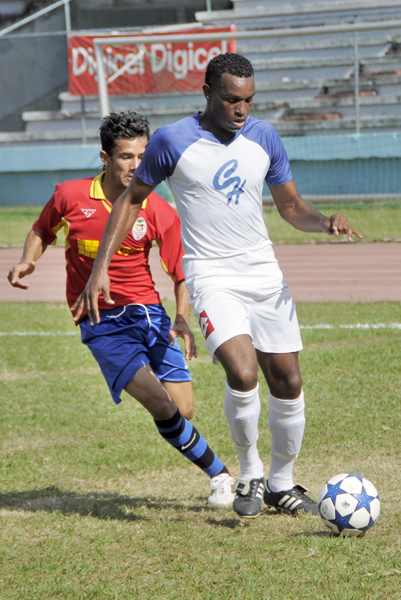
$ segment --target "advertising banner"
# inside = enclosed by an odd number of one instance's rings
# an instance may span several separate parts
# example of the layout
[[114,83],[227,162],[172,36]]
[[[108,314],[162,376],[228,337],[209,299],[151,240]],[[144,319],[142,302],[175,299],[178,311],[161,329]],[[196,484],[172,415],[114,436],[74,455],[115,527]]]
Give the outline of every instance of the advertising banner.
[[[190,31],[176,31],[181,34],[191,34],[191,41],[176,43],[156,43],[140,45],[135,44],[135,35],[132,35],[132,43],[103,47],[105,72],[108,82],[108,91],[110,95],[145,94],[150,93],[159,94],[177,92],[199,91],[204,83],[204,72],[209,61],[217,54],[236,51],[235,40],[226,41],[196,42],[196,33],[215,33],[235,31],[235,26],[221,28],[206,27]],[[85,96],[98,94],[97,77],[97,67],[92,36],[71,36],[69,40],[69,92],[73,95]],[[119,36],[113,36],[117,41]]]

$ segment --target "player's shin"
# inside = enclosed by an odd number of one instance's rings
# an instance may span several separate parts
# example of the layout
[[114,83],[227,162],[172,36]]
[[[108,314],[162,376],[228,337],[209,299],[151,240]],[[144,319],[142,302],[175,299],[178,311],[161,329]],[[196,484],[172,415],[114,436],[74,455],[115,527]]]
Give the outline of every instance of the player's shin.
[[289,490],[294,487],[293,476],[292,477],[294,463],[301,449],[302,442],[305,425],[305,418],[304,411],[305,407],[303,390],[297,399],[289,400],[278,399],[270,394],[269,399],[269,426],[271,433],[272,444],[271,447],[271,465],[268,480],[269,489],[274,492],[278,492],[284,490]]
[[170,419],[162,421],[155,421],[158,431],[167,442],[177,449],[180,453],[204,471],[211,478],[222,473],[230,473],[219,458],[209,447],[206,441],[194,426],[180,414],[178,408],[176,412]]
[[264,474],[263,469],[263,464],[259,457],[257,448],[258,430],[258,423],[260,412],[259,385],[253,390],[246,392],[242,392],[234,390],[226,382],[226,390],[224,403],[227,420],[229,425],[232,438],[236,447],[240,463],[241,474],[243,479],[255,479],[262,478]]

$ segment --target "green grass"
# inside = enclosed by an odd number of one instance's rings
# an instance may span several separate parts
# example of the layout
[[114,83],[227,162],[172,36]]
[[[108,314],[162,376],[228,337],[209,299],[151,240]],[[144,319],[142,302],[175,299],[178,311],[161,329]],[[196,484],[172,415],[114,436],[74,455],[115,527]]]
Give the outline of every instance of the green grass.
[[10,207],[0,207],[0,246],[4,245],[7,246],[24,244],[26,237],[33,224],[38,217],[42,207],[38,206],[12,206]]
[[[317,209],[326,216],[339,212],[346,215],[351,225],[363,235],[363,242],[401,239],[401,200],[389,202],[370,202],[364,203],[315,205]],[[274,243],[296,243],[327,241],[335,239],[324,234],[305,233],[294,228],[281,219],[275,207],[265,207],[264,216],[270,237]]]
[[[162,440],[145,410],[125,395],[121,405],[114,406],[96,364],[77,336],[0,336],[1,443],[0,486],[0,600],[68,599],[133,600],[163,599],[228,600],[257,597],[266,600],[385,600],[401,598],[400,429],[401,425],[400,388],[401,331],[388,329],[358,330],[336,328],[332,330],[303,330],[305,350],[300,354],[307,405],[307,425],[302,453],[296,467],[296,479],[311,488],[315,497],[326,480],[339,472],[354,471],[367,476],[378,487],[383,504],[379,522],[364,538],[335,538],[318,518],[307,515],[294,519],[265,509],[257,520],[243,524],[232,511],[210,509],[207,504],[208,479]],[[238,464],[223,411],[224,378],[222,368],[213,366],[205,352],[198,329],[194,323],[201,358],[191,363],[196,399],[195,424],[237,476]],[[298,305],[300,325],[401,322],[400,304],[329,304]],[[74,327],[66,306],[55,304],[1,304],[1,331],[74,332]],[[260,454],[268,469],[270,448],[267,422],[266,385],[262,383],[262,416],[260,422]]]
[[[330,205],[319,205],[315,206],[324,214],[330,215],[340,211],[348,217],[352,225],[362,233],[365,241],[379,241],[384,239],[392,240],[401,238],[400,224],[401,220],[401,199],[390,202],[376,202]],[[41,207],[31,206],[22,206],[18,207],[0,207],[0,245],[22,245],[33,223],[39,215]],[[300,243],[332,239],[323,234],[315,234],[305,233],[297,230],[281,219],[275,207],[265,207],[264,216],[271,240],[276,243]],[[62,233],[59,237],[58,245],[64,245]]]

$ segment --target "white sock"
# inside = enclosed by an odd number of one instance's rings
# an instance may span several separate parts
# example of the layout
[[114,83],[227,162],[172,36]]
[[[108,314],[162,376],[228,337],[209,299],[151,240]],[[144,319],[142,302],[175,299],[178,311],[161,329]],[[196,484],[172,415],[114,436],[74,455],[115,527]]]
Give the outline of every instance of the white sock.
[[255,389],[248,392],[242,392],[234,390],[226,383],[225,403],[224,403],[227,420],[230,428],[232,438],[236,447],[240,463],[240,467],[242,478],[247,479],[252,479],[264,477],[264,471],[263,464],[259,457],[257,448],[258,430],[258,423],[260,412],[259,383]]
[[303,390],[298,399],[290,400],[278,399],[270,394],[269,399],[269,426],[271,433],[272,444],[271,447],[271,465],[268,480],[268,486],[271,491],[276,492],[292,489],[294,487],[293,476],[292,477],[294,463],[301,449],[302,442],[305,424],[305,418],[304,411],[305,407]]

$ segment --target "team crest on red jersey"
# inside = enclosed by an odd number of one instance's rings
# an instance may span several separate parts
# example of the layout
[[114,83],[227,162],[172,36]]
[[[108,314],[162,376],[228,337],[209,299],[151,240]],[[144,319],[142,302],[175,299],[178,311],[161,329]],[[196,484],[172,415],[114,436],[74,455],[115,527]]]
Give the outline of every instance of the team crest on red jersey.
[[139,240],[143,238],[146,234],[147,230],[147,226],[146,221],[144,218],[141,217],[136,220],[132,230],[132,235],[134,239],[138,241]]
[[81,208],[81,210],[88,219],[94,212],[96,212],[96,209],[89,209]]
[[214,328],[205,310],[204,310],[200,313],[199,322],[200,327],[205,339],[205,341],[214,330]]

